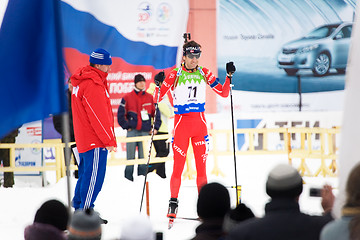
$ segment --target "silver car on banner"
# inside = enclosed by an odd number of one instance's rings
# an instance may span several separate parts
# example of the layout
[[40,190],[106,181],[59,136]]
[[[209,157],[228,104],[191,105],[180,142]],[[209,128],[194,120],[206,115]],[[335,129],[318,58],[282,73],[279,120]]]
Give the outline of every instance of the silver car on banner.
[[336,69],[338,73],[345,73],[347,62],[350,43],[350,39],[352,30],[352,23],[342,22],[344,23],[339,23],[329,24],[318,27],[302,38],[289,42],[284,45],[278,55],[277,59],[279,68],[284,70],[288,76],[293,76],[301,69],[311,69],[315,76],[324,76],[328,74],[330,69],[332,68]]

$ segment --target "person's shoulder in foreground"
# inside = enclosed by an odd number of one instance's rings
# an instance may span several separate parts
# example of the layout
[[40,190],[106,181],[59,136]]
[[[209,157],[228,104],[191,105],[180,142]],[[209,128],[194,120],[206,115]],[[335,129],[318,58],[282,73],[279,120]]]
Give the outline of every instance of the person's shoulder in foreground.
[[335,240],[339,239],[350,240],[360,239],[360,164],[356,164],[352,169],[348,176],[345,188],[346,195],[346,199],[341,213],[341,218],[335,220],[327,224],[323,229],[321,233],[320,240]]
[[[231,240],[248,239],[267,239],[286,240],[290,239],[295,240],[305,239],[309,240],[313,239],[315,240],[319,239],[321,228],[327,223],[333,219],[329,212],[322,216],[313,216],[301,213],[298,201],[303,189],[303,180],[297,170],[291,166],[286,164],[279,164],[272,169],[268,176],[266,184],[266,192],[271,198],[270,202],[265,205],[265,216],[261,218],[254,218],[243,222],[237,225],[228,235],[227,239]],[[323,208],[327,211],[331,211],[334,201],[334,196],[329,186],[325,186],[323,190],[324,191],[323,200]]]

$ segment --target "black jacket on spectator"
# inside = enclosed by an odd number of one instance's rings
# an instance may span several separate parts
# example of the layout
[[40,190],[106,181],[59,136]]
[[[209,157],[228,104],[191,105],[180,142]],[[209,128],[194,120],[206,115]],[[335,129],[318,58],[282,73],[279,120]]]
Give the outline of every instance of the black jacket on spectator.
[[223,236],[224,235],[222,227],[223,223],[223,220],[221,219],[212,219],[204,222],[196,228],[196,236],[191,240],[219,240],[224,239]]
[[300,212],[299,205],[295,200],[277,198],[266,204],[265,211],[265,216],[262,218],[253,218],[243,222],[234,227],[226,239],[229,240],[283,240],[318,240],[320,236],[320,232],[324,225],[333,219],[330,213],[323,216],[312,216]]

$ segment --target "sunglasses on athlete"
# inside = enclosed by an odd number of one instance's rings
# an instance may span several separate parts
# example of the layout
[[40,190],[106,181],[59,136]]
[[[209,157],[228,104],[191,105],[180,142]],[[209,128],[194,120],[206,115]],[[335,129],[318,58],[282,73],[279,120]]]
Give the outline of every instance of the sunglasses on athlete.
[[201,53],[199,53],[196,55],[189,53],[185,55],[187,56],[185,57],[187,57],[191,59],[195,58],[198,59],[200,58]]

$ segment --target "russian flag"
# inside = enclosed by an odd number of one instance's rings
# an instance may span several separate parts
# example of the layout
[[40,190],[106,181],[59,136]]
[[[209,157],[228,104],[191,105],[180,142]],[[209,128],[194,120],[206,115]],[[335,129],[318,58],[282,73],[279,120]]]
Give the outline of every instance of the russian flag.
[[111,69],[107,78],[112,107],[115,117],[122,97],[127,93],[133,90],[134,84],[134,76],[139,73],[144,75],[148,87],[153,80],[154,75],[163,70],[167,73],[175,68],[180,59],[183,41],[182,34],[186,31],[189,7],[187,0],[172,1],[168,0],[155,0],[146,2],[139,0],[116,0],[103,0],[100,4],[93,2],[73,0],[63,0],[61,4],[61,9],[63,33],[64,53],[67,68],[71,75],[78,68],[89,64],[89,56],[92,51],[98,48],[104,48],[111,54],[113,62]]

